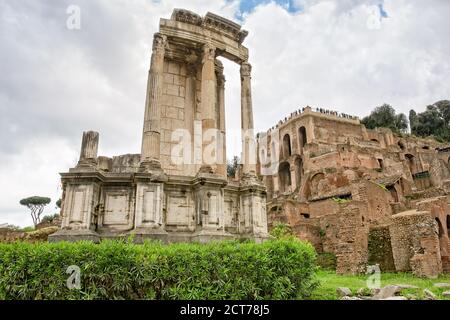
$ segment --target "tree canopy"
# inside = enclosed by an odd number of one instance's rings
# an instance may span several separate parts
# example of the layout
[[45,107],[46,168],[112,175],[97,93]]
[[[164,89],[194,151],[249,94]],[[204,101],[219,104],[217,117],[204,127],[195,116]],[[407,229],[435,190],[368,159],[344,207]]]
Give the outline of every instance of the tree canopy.
[[422,137],[434,136],[437,140],[444,141],[450,141],[450,100],[442,100],[428,106],[424,112],[416,114],[415,110],[411,110],[409,116],[410,125],[412,134]]
[[396,113],[394,108],[388,104],[384,104],[381,106],[377,107],[371,112],[369,116],[364,117],[361,122],[369,129],[374,129],[380,127],[385,127],[391,129],[393,132],[400,133],[406,132],[408,125],[408,120],[405,114],[401,113],[397,114]]
[[230,177],[234,177],[238,169],[238,168],[240,162],[240,160],[238,156],[234,156],[232,160],[230,161],[229,159],[227,162],[227,176]]
[[51,198],[37,196],[34,196],[26,198],[20,200],[20,204],[29,208],[31,212],[31,216],[34,224],[36,226],[40,221],[40,216],[42,213],[46,205],[47,205],[51,202]]

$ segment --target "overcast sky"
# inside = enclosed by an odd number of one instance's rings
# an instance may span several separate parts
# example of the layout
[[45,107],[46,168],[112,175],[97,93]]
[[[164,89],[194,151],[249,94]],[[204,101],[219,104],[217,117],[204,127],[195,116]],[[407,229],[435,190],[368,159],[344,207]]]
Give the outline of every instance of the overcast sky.
[[[250,61],[253,66],[253,105],[256,131],[264,131],[295,109],[307,105],[318,106],[360,116],[368,114],[373,108],[386,102],[391,104],[400,112],[408,113],[411,108],[421,111],[429,104],[450,97],[450,22],[450,0],[276,0],[159,1],[153,0],[0,0],[0,222],[24,226],[33,224],[28,211],[19,205],[20,199],[33,195],[51,196],[53,203],[46,208],[45,214],[56,212],[54,203],[60,196],[59,174],[77,163],[83,129],[100,131],[99,154],[108,156],[140,152],[146,83],[150,59],[152,36],[157,30],[160,17],[169,18],[173,8],[185,8],[203,15],[210,11],[234,20],[250,32],[245,42],[250,51]],[[240,152],[238,138],[240,123],[240,90],[238,65],[225,61],[227,124],[229,157]],[[68,8],[73,5],[80,9],[80,29],[67,28]]]

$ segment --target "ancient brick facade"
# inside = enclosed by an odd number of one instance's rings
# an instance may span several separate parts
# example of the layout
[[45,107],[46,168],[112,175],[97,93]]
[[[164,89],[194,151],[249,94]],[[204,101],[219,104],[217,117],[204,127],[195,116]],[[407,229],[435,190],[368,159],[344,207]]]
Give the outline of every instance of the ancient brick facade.
[[[278,221],[289,224],[299,238],[309,240],[319,252],[335,253],[337,260],[337,273],[362,273],[368,265],[378,263],[384,271],[400,270],[411,271],[422,276],[435,276],[439,273],[449,271],[449,244],[448,235],[450,227],[449,192],[450,178],[449,164],[450,156],[447,146],[433,140],[398,136],[384,128],[369,130],[355,117],[323,109],[314,109],[307,107],[296,111],[266,132],[258,134],[258,174],[267,186],[269,229]],[[406,250],[412,242],[417,246],[414,252]],[[409,212],[413,209],[417,209],[413,219]],[[390,241],[383,244],[379,241]]]

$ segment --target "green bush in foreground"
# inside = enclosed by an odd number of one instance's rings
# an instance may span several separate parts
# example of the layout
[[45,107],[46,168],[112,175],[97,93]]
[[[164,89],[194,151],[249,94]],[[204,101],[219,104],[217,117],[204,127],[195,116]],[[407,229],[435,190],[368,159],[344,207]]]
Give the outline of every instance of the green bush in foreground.
[[[100,244],[85,242],[52,244],[48,243],[30,244],[24,243],[0,244],[0,299],[285,299],[308,298],[317,285],[315,274],[315,251],[311,245],[294,239],[279,241],[268,241],[262,244],[229,242],[219,242],[207,244],[177,244],[165,245],[151,242],[140,245],[116,241],[105,241]],[[66,284],[68,277],[67,268],[72,265],[79,266],[81,273],[81,289],[69,290]]]

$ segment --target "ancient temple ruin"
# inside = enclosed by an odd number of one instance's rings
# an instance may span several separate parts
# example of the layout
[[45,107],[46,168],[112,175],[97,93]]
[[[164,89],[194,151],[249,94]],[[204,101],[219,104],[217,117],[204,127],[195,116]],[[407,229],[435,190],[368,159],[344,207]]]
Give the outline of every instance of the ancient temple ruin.
[[434,140],[395,135],[388,129],[368,130],[356,117],[320,108],[305,107],[294,112],[266,132],[258,134],[258,174],[264,181],[267,188],[267,205],[269,228],[278,222],[288,223],[298,237],[310,241],[319,253],[330,253],[336,256],[338,273],[356,273],[365,272],[368,265],[378,264],[382,271],[411,271],[418,275],[434,277],[443,272],[450,273],[450,195],[450,148]]
[[[158,33],[154,35],[146,99],[141,154],[122,155],[110,158],[97,155],[99,134],[91,131],[84,132],[79,163],[67,173],[62,173],[63,193],[61,230],[50,237],[50,241],[87,239],[98,241],[104,238],[127,237],[132,234],[137,242],[147,238],[167,241],[208,241],[212,239],[247,238],[261,240],[267,237],[266,200],[265,186],[256,178],[256,143],[253,131],[253,115],[251,93],[251,66],[248,61],[248,49],[242,44],[248,33],[237,24],[211,13],[203,17],[186,10],[175,9],[170,19],[161,19]],[[240,65],[243,158],[243,169],[238,181],[228,181],[226,166],[224,78],[223,66],[218,57],[224,57]]]
[[[388,129],[368,130],[356,117],[320,108],[305,107],[294,112],[267,131],[254,136],[251,90],[251,66],[248,61],[248,50],[242,44],[248,33],[237,24],[209,12],[204,18],[190,11],[175,9],[170,19],[161,19],[159,30],[154,36],[147,90],[141,153],[122,155],[110,158],[97,155],[99,134],[92,131],[84,132],[79,163],[63,175],[62,228],[50,237],[50,241],[89,239],[97,242],[101,239],[134,236],[134,240],[157,239],[165,241],[207,241],[214,239],[247,238],[260,241],[266,238],[268,229],[278,222],[288,223],[299,238],[310,241],[319,253],[329,253],[336,256],[336,272],[354,274],[366,271],[368,265],[379,265],[381,271],[411,271],[417,275],[433,277],[450,270],[450,147],[432,140],[394,134]],[[224,57],[240,65],[241,90],[242,164],[236,179],[227,178],[226,161],[224,78],[223,66],[218,57]]]

